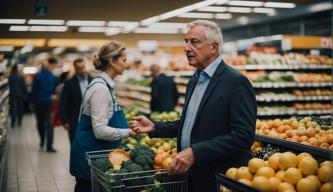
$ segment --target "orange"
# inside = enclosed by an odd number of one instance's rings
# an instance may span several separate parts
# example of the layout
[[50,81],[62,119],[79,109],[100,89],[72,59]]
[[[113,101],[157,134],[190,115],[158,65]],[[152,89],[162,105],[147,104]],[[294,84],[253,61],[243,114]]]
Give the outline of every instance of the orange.
[[266,166],[266,164],[264,160],[257,158],[252,158],[248,163],[248,167],[250,171],[254,174],[256,173],[259,168]]
[[158,166],[162,166],[163,163],[166,158],[168,158],[169,154],[165,152],[161,153],[160,153],[155,156],[154,163],[155,164]]
[[247,179],[239,179],[238,182],[240,182],[249,186],[252,186],[252,181]]
[[277,128],[283,125],[283,122],[279,119],[275,119],[273,122],[273,127]]
[[297,162],[299,162],[302,158],[307,157],[312,157],[311,154],[304,152],[297,155]]
[[292,168],[288,168],[284,175],[284,181],[285,181],[293,185],[296,185],[299,180],[302,179],[302,175],[300,171],[300,170],[296,169],[298,168],[290,167]]
[[270,177],[272,178],[269,178],[270,185],[271,187],[270,191],[274,192],[278,191],[278,188],[281,183],[281,180],[279,178],[275,177]]
[[308,178],[303,178],[299,180],[297,184],[297,191],[304,192],[316,192],[317,188],[317,184],[315,182]]
[[320,166],[320,167],[326,165],[328,165],[333,166],[333,162],[329,161],[325,161],[321,163]]
[[243,166],[239,168],[238,167],[236,174],[236,178],[237,180],[241,179],[245,179],[252,180],[253,176],[249,170],[249,168],[244,166]]
[[231,167],[233,168],[229,168],[226,172],[226,176],[232,179],[235,179],[236,181],[236,176],[237,168]]
[[305,157],[301,159],[300,160],[298,164],[298,168],[301,172],[302,174],[306,176],[308,175],[312,175],[316,173],[318,169],[318,164],[316,160],[314,158],[310,157]]
[[284,177],[285,171],[283,170],[281,170],[277,172],[275,176],[275,177],[279,178],[282,182]]
[[295,154],[290,152],[286,152],[282,153],[279,157],[279,168],[283,170],[285,170],[291,167],[296,167],[297,163],[297,158]]
[[318,177],[321,180],[319,181],[325,182],[329,182],[333,176],[333,168],[332,164],[327,163],[327,164],[322,165],[319,169],[317,173]]
[[272,168],[277,171],[279,169],[278,164],[279,166],[279,155],[282,153],[275,153],[269,157],[268,160],[268,166]]
[[260,190],[261,191],[269,191],[271,187],[270,188],[270,183],[268,179],[266,177],[260,176],[256,176],[252,181],[252,186],[255,188]]
[[320,192],[332,192],[333,189],[332,184],[333,183],[328,182],[324,184],[323,184],[320,189]]
[[295,190],[294,186],[289,183],[285,182],[284,182],[280,184],[278,190],[280,192],[284,192],[288,190],[290,190],[295,191]]
[[262,167],[259,169],[258,170],[256,174],[256,176],[263,176],[267,178],[268,179],[275,176],[275,172],[273,168],[269,167]]
[[319,179],[316,175],[310,175],[305,178],[308,178],[314,182],[315,182],[317,186],[317,190],[320,189],[321,185],[321,183]]

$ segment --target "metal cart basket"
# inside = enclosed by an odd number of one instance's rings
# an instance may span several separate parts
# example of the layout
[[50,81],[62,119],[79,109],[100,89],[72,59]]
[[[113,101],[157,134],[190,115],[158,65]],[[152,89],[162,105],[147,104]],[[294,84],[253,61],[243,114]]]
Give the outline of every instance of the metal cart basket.
[[[188,192],[188,175],[168,175],[166,169],[160,170],[153,170],[136,172],[126,173],[116,173],[109,171],[104,172],[99,169],[94,165],[93,161],[100,158],[107,158],[109,153],[113,150],[105,150],[101,151],[94,151],[86,153],[88,162],[91,167],[91,177],[93,185],[97,183],[100,184],[103,190],[110,192]],[[95,187],[93,186],[93,191],[96,192]]]

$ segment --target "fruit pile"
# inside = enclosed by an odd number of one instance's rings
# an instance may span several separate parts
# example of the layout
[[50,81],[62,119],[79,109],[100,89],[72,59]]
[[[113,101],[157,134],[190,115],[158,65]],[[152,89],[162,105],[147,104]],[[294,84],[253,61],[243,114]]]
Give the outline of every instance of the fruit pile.
[[302,90],[296,89],[292,91],[293,94],[297,96],[330,96],[332,95],[332,91],[328,89],[322,89],[306,90]]
[[258,141],[255,141],[252,146],[251,148],[253,157],[262,159],[267,160],[271,155],[275,153],[280,152],[280,149],[271,144],[267,144],[265,147],[261,142]]
[[325,130],[315,121],[313,121],[311,117],[306,117],[298,121],[296,118],[286,119],[283,120],[279,119],[264,121],[257,120],[256,127],[256,133],[273,137],[283,139],[303,144],[310,145],[321,148],[331,150],[333,151],[333,128],[332,124],[329,126],[325,125],[324,127],[329,129]]
[[293,106],[296,110],[331,110],[332,108],[332,104],[328,103],[294,103]]
[[179,119],[180,118],[180,114],[177,112],[173,111],[171,112],[164,112],[160,113],[156,112],[152,112],[150,117],[151,117],[152,120],[159,121],[164,121],[162,122],[170,121],[174,121]]
[[333,190],[331,180],[333,176],[333,163],[330,161],[326,161],[320,164],[318,164],[317,160],[308,153],[302,153],[296,156],[293,152],[285,152],[283,153],[275,153],[269,157],[267,162],[258,158],[254,158],[249,161],[247,167],[245,166],[238,168],[229,168],[225,173],[227,177],[234,179],[240,182],[253,187],[261,191],[271,191],[273,192],[278,191],[280,192],[285,191],[314,192],[318,191],[323,192],[329,192]]
[[128,123],[133,117],[138,116],[140,115],[139,111],[133,107],[126,107],[128,108],[124,108],[123,111],[125,113],[125,117]]

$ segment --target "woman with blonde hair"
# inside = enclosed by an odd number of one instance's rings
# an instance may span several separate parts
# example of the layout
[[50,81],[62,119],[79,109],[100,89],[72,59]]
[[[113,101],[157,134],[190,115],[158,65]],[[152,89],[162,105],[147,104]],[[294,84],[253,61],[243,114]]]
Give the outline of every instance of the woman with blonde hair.
[[129,129],[124,114],[119,106],[116,102],[115,97],[113,93],[113,89],[115,85],[114,78],[123,73],[123,71],[129,68],[126,62],[126,49],[123,43],[115,41],[112,41],[103,45],[95,57],[93,62],[96,69],[102,72],[89,83],[85,92],[81,109],[81,114],[72,145],[70,155],[70,173],[75,177],[76,181],[75,192],[91,191],[91,179],[90,168],[86,159],[86,152],[93,151],[117,148],[121,143],[122,138],[130,136],[136,136],[135,132]]

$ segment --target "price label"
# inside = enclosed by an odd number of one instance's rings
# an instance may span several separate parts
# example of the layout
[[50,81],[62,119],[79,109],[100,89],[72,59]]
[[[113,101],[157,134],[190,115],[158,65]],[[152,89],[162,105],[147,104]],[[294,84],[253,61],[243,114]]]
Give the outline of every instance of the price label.
[[332,38],[321,38],[320,43],[321,47],[324,48],[333,48],[333,45]]

